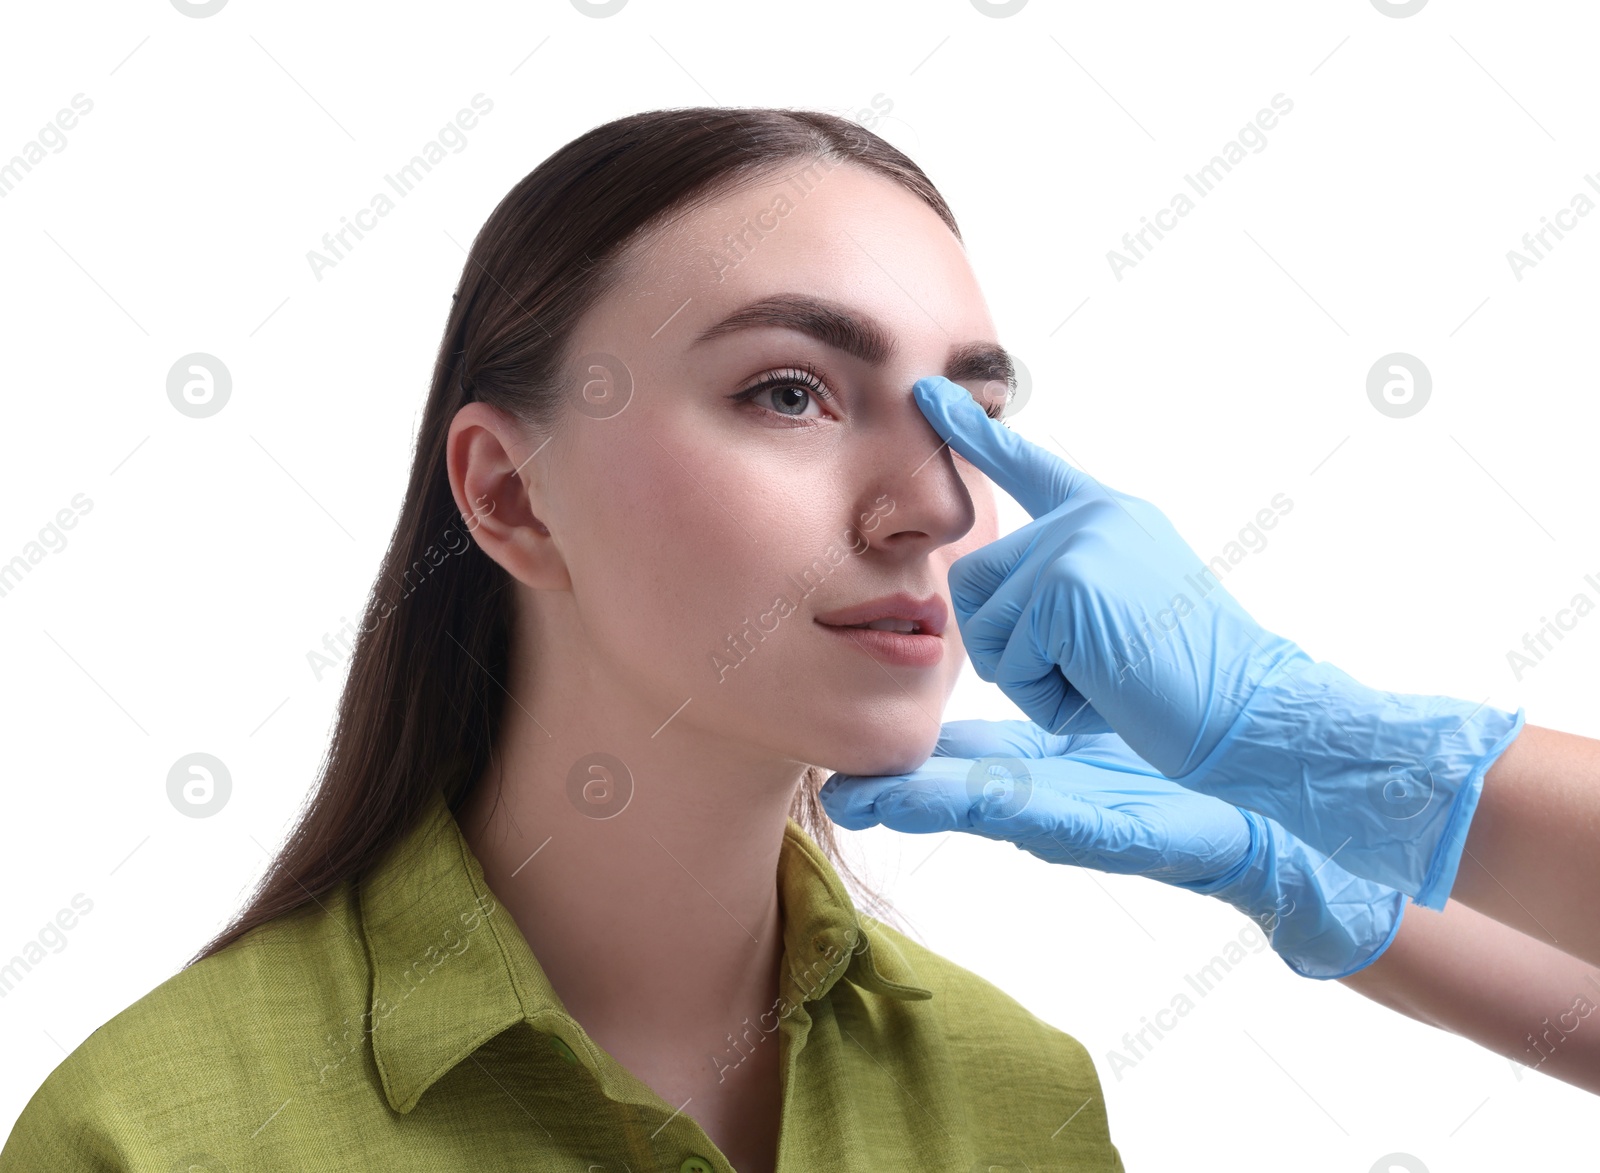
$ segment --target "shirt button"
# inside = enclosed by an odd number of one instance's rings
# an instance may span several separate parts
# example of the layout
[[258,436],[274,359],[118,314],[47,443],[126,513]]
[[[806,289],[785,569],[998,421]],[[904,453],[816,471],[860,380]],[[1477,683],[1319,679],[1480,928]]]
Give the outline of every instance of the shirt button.
[[568,1044],[554,1034],[548,1036],[551,1047],[566,1061],[570,1064],[578,1064],[578,1058]]
[[713,1173],[713,1167],[709,1161],[697,1155],[691,1155],[682,1162],[679,1167],[679,1173]]

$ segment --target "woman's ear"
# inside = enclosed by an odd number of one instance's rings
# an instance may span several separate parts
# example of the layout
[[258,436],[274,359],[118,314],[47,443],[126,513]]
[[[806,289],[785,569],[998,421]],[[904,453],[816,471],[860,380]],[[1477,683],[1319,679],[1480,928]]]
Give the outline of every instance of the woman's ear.
[[453,418],[446,441],[447,468],[453,497],[468,529],[482,550],[518,581],[533,589],[570,589],[571,581],[556,539],[540,516],[548,510],[546,464],[550,456],[517,420],[486,403],[474,402],[464,405]]

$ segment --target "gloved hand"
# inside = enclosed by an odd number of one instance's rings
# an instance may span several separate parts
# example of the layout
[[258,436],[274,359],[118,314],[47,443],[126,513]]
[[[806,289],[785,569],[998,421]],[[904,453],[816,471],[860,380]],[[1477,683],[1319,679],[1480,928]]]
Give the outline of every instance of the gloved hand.
[[1186,787],[1270,817],[1314,848],[1338,858],[1349,871],[1399,889],[1426,907],[1443,908],[1455,877],[1485,772],[1522,728],[1524,715],[1448,698],[1375,691],[1255,623],[1157,509],[1146,501],[1109,489],[991,418],[966,389],[938,375],[915,382],[913,397],[940,437],[1027,509],[1034,521],[951,564],[949,579],[957,623],[978,676],[999,685],[1028,716],[1053,734],[1114,730],[1147,762]]
[[1185,789],[1148,766],[1114,733],[1054,736],[1028,721],[959,720],[944,723],[934,757],[910,774],[863,777],[835,773],[820,789],[821,804],[835,822],[851,830],[879,824],[910,834],[960,830],[1011,843],[1043,860],[1147,877],[1223,900],[1263,925],[1273,948],[1298,975],[1322,979],[1342,978],[1371,964],[1391,943],[1404,911],[1403,893],[1353,876],[1261,815]]

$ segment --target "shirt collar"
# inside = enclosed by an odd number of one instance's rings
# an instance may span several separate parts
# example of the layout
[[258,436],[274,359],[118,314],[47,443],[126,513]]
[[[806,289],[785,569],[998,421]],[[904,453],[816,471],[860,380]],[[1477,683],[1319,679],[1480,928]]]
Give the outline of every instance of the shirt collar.
[[[415,826],[379,862],[359,884],[361,928],[371,965],[370,1027],[374,1057],[388,1102],[399,1113],[409,1112],[430,1086],[481,1045],[522,1020],[561,1038],[580,1054],[593,1047],[559,999],[516,924],[494,896],[441,791],[435,788]],[[796,1006],[827,995],[840,977],[877,994],[903,1000],[929,999],[932,991],[914,984],[917,977],[903,954],[874,923],[863,924],[836,870],[798,823],[789,818],[780,852],[778,880],[784,915],[785,976],[779,993]]]

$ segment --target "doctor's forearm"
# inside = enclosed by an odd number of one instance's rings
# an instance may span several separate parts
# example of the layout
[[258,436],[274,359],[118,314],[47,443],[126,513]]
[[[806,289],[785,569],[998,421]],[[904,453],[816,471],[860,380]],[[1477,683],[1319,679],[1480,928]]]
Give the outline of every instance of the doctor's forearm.
[[1409,905],[1391,946],[1370,966],[1342,980],[1346,986],[1383,1005],[1432,1026],[1455,1033],[1508,1058],[1600,1095],[1600,971],[1584,962],[1452,900],[1440,912]]
[[1527,935],[1600,966],[1600,827],[1600,741],[1527,724],[1486,773],[1451,897]]

